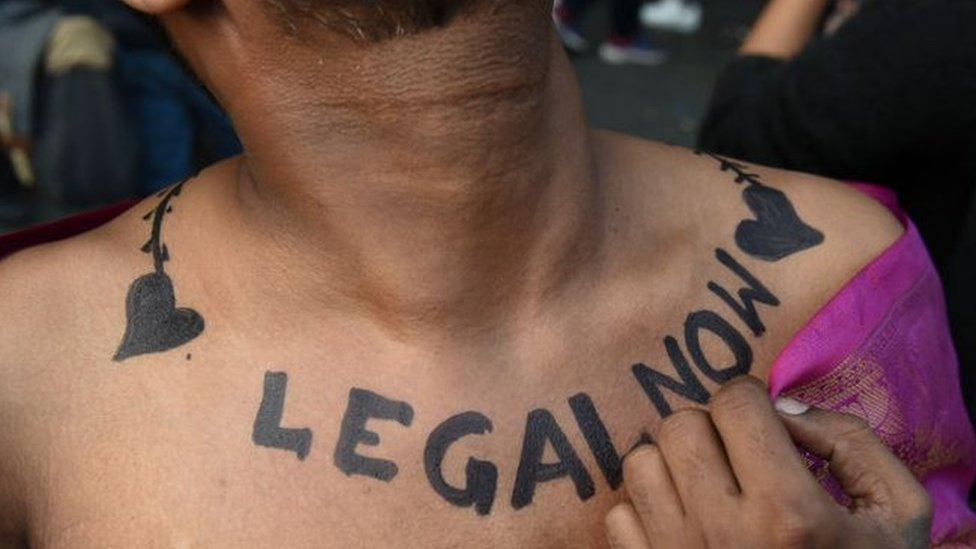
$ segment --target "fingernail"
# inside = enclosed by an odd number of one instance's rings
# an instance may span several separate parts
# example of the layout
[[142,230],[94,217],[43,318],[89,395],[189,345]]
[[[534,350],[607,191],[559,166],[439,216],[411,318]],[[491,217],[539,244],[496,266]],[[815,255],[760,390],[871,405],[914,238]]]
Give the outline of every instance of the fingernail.
[[781,413],[786,415],[795,416],[801,415],[809,411],[810,406],[790,397],[781,397],[776,400],[774,404],[775,409]]

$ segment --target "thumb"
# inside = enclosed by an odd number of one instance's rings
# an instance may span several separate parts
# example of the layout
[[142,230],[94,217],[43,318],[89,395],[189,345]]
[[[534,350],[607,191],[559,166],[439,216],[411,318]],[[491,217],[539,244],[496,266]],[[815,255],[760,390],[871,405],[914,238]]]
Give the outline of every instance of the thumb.
[[906,519],[930,514],[931,505],[924,489],[907,468],[875,435],[865,421],[854,416],[808,408],[791,399],[781,399],[776,406],[790,434],[797,443],[829,463],[830,470],[848,496],[852,498],[855,510],[869,510],[896,519]]

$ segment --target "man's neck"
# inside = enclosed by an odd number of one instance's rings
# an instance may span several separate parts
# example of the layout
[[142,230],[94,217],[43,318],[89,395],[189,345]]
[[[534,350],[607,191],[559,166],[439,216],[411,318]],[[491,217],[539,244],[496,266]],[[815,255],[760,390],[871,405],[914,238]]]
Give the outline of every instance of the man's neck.
[[327,290],[333,303],[347,303],[403,335],[431,327],[493,330],[541,307],[541,302],[562,290],[596,254],[601,236],[597,189],[583,111],[572,70],[546,24],[525,22],[542,20],[533,13],[458,18],[449,27],[344,53],[338,61],[308,59],[313,50],[299,46],[309,64],[301,84],[271,76],[252,91],[275,109],[256,113],[232,107],[247,150],[237,190],[248,223],[276,236],[275,253],[300,254],[307,269],[299,282]]

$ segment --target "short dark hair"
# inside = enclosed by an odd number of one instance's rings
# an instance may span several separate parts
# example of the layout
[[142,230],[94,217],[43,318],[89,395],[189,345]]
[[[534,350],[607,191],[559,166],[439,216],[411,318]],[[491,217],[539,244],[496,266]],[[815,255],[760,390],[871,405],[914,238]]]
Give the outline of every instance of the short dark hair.
[[362,42],[373,42],[415,33],[444,24],[466,0],[263,0],[290,32],[297,33],[303,25],[320,24]]

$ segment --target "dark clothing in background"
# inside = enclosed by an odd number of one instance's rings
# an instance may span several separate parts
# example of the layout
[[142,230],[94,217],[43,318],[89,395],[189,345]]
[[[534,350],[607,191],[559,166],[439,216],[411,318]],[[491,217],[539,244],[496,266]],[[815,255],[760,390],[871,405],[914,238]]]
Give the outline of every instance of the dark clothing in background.
[[834,36],[816,41],[795,59],[788,61],[757,57],[741,57],[726,68],[720,78],[700,138],[701,148],[759,163],[836,177],[881,183],[895,188],[921,229],[940,269],[946,265],[967,213],[976,172],[976,1],[885,0],[867,4],[863,11]]
[[188,178],[204,166],[241,152],[241,147],[229,120],[196,79],[183,67],[160,29],[153,20],[133,11],[120,2],[99,0],[59,0],[59,4],[66,13],[91,16],[111,32],[117,43],[115,76],[139,144],[135,194],[149,194],[177,181]]
[[139,150],[139,194],[149,194],[193,175],[202,167],[240,153],[242,149],[230,120],[201,86],[168,51],[149,48],[119,50],[117,62],[118,77],[139,142],[144,145]]
[[[12,95],[14,134],[32,145],[31,162],[36,179],[35,201],[34,210],[47,203],[89,206],[147,194],[194,174],[202,167],[239,152],[241,148],[228,118],[169,48],[167,40],[154,20],[127,8],[123,2],[100,0],[0,0],[0,50],[9,52],[0,58],[0,90]],[[83,19],[89,33],[109,37],[100,41],[103,62],[94,64],[72,60],[70,66],[51,69],[53,52],[79,52],[77,32],[58,32]],[[69,46],[53,47],[59,36]],[[16,218],[0,211],[3,220]]]
[[111,71],[79,67],[60,74],[44,74],[40,83],[36,113],[37,127],[33,157],[40,190],[44,196],[62,203],[80,206],[112,203],[132,196],[137,191],[133,185],[138,149],[127,111]]
[[[8,155],[6,151],[0,150],[0,196],[19,190],[19,183]],[[0,221],[14,216],[4,215],[4,207],[0,203]]]
[[133,11],[118,1],[92,0],[51,0],[51,3],[59,5],[64,13],[74,15],[87,15],[97,20],[110,31],[122,49],[138,48],[143,49],[167,49],[167,43],[160,28],[149,18]]
[[0,58],[0,90],[9,94],[13,107],[12,131],[15,137],[28,143],[37,194],[60,203],[87,205],[115,201],[133,195],[132,180],[136,162],[134,140],[110,67],[84,62],[56,67],[52,66],[50,42],[56,34],[73,45],[83,42],[88,47],[110,57],[110,47],[96,47],[98,32],[88,28],[80,31],[77,25],[71,30],[61,26],[71,14],[63,12],[57,3],[32,0],[5,0],[0,6],[0,45],[7,54]]
[[[637,34],[640,29],[639,16],[639,11],[644,0],[612,0],[611,13],[611,32],[615,37],[629,38]],[[563,0],[563,5],[573,16],[579,16],[593,0]]]
[[34,88],[48,38],[57,21],[60,14],[46,3],[33,0],[0,0],[0,73],[0,90],[8,94],[12,102],[13,128],[14,132],[21,135],[31,135],[33,131],[35,97]]
[[700,148],[757,163],[844,179],[879,183],[894,188],[920,230],[946,281],[949,310],[964,371],[963,383],[972,415],[976,406],[976,346],[976,255],[963,256],[966,250],[976,250],[976,218],[965,224],[973,209],[976,180],[976,2],[969,0],[883,0],[864,4],[862,11],[833,36],[822,38],[809,45],[796,59],[786,61],[759,57],[741,57],[730,64],[720,77],[700,137]]

